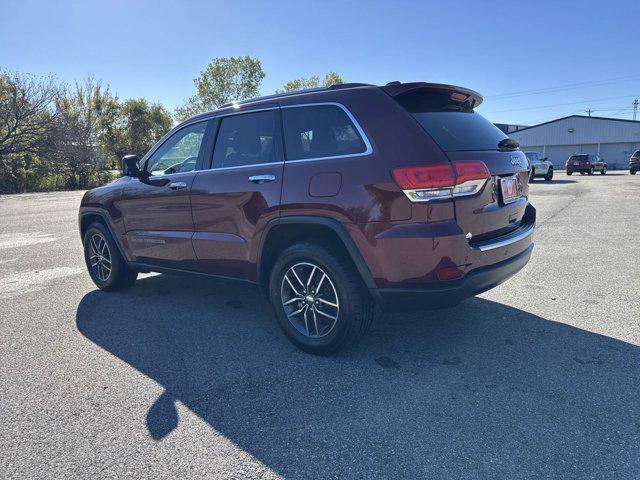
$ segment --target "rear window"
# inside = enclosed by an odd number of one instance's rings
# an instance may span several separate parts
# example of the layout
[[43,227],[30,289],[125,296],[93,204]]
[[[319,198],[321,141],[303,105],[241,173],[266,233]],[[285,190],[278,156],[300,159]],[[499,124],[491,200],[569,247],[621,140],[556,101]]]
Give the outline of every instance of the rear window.
[[631,156],[635,158],[640,158],[640,150],[637,151]]
[[365,153],[367,148],[357,128],[343,109],[334,105],[319,105],[287,108],[282,108],[283,125],[286,151],[288,160],[294,160],[352,155]]
[[404,108],[408,110],[424,129],[438,144],[445,151],[497,150],[500,142],[508,137],[492,123],[466,105],[452,101],[450,92],[433,91],[418,89],[394,97]]
[[569,160],[582,161],[587,161],[588,159],[588,155],[572,155]]

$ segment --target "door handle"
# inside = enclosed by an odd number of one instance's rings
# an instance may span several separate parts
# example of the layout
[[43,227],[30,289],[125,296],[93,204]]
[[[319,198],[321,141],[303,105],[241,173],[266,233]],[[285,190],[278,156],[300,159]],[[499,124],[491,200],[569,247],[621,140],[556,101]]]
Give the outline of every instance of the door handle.
[[263,184],[263,183],[275,181],[276,177],[274,175],[268,174],[264,174],[266,175],[260,175],[250,176],[248,181],[258,184]]
[[168,186],[170,189],[175,190],[183,189],[187,187],[187,184],[184,182],[170,182]]

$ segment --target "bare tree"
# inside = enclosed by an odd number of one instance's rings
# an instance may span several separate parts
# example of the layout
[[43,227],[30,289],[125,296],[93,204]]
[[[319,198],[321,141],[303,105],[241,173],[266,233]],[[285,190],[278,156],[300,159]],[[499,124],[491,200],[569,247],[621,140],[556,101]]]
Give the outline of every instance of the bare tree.
[[28,75],[11,74],[0,72],[0,156],[19,154],[38,154],[48,141],[51,128],[56,119],[55,101],[58,94],[58,87],[53,77],[38,78]]

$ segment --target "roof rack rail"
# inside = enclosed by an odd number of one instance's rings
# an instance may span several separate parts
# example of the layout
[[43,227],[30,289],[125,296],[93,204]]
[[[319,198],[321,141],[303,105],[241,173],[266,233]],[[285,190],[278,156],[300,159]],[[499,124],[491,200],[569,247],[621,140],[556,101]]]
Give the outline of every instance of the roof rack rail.
[[362,83],[337,83],[339,84],[334,84],[326,88],[330,90],[359,87],[364,86],[376,86],[372,84]]
[[372,84],[360,83],[341,83],[339,84],[335,84],[328,87],[316,87],[296,90],[280,93],[256,97],[240,101],[234,101],[226,103],[217,108],[221,108],[219,109],[230,107],[234,105],[241,105],[257,101],[279,98],[298,94],[315,92],[329,90],[334,90],[346,88],[350,88],[364,86],[373,86]]

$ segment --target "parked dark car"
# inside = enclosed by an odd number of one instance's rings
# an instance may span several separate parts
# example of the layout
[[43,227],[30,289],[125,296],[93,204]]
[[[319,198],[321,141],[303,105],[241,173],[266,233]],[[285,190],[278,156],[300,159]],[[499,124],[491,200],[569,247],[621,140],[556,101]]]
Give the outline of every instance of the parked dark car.
[[132,156],[123,158],[123,177],[86,193],[80,206],[79,221],[90,276],[100,289],[110,291],[132,286],[139,272],[192,273],[243,280],[258,285],[267,295],[281,328],[293,343],[308,352],[327,355],[353,342],[367,331],[376,305],[388,310],[410,310],[454,305],[462,300],[495,287],[520,270],[530,259],[536,211],[528,202],[528,167],[524,154],[500,130],[473,110],[483,101],[479,93],[463,88],[439,84],[394,82],[387,85],[346,84],[267,97],[223,106],[218,110],[189,119],[171,130],[142,159]]
[[603,175],[605,175],[607,171],[607,165],[599,155],[593,154],[576,154],[570,156],[566,162],[565,166],[567,175],[571,175],[575,172],[583,174],[593,175],[594,172],[599,172]]
[[629,170],[631,175],[635,175],[637,171],[640,171],[640,150],[636,150],[632,155],[629,160]]

